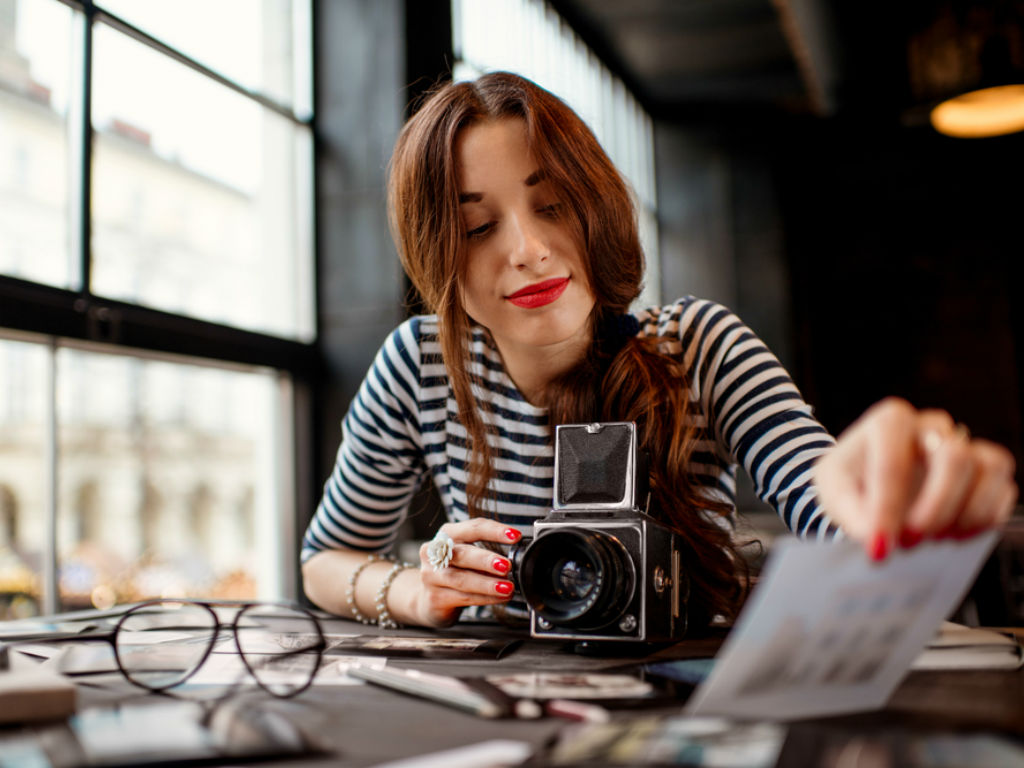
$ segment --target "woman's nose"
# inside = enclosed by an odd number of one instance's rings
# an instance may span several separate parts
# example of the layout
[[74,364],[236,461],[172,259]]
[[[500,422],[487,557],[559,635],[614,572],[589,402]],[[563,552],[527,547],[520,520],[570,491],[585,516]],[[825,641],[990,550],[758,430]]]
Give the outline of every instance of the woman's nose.
[[515,218],[512,229],[512,239],[510,256],[514,267],[521,269],[534,267],[546,260],[550,256],[550,251],[546,237],[535,222],[531,221],[529,217],[524,216]]

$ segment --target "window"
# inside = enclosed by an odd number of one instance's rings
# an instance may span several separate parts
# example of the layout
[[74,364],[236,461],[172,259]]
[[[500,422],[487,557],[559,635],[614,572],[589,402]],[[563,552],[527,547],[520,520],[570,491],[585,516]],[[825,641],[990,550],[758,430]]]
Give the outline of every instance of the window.
[[154,596],[294,597],[297,524],[314,495],[300,481],[294,465],[295,433],[309,417],[306,394],[315,366],[311,0],[176,0],[107,0],[4,0],[0,5],[0,617],[93,606]]
[[[26,341],[0,338],[0,431],[0,617],[16,617],[38,614],[40,607],[39,577],[45,550],[46,516],[33,513],[47,507],[46,458],[46,388],[48,359],[45,346]],[[31,477],[37,482],[25,482]]]
[[307,341],[311,339],[314,320],[308,287],[312,268],[309,224],[311,143],[307,127],[101,23],[96,26],[93,41],[92,285],[94,293],[208,320]]
[[487,71],[508,70],[525,76],[562,98],[585,120],[615,164],[630,184],[636,197],[641,240],[648,258],[644,290],[636,304],[643,306],[660,301],[652,120],[622,83],[607,69],[548,4],[540,0],[452,0],[452,22],[456,63],[453,72],[455,79],[471,79]]
[[21,0],[0,5],[0,273],[63,287],[73,287],[69,224],[70,176],[69,114],[72,73],[68,51],[73,49],[72,10],[51,0]]

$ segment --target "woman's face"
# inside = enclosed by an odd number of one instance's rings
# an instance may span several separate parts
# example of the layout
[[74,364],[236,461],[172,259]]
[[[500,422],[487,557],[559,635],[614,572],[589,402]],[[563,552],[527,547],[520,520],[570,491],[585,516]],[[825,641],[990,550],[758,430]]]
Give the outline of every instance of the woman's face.
[[530,353],[532,348],[544,348],[555,353],[560,346],[581,350],[589,340],[588,316],[596,303],[582,266],[582,259],[563,214],[562,202],[528,150],[525,123],[519,119],[501,119],[474,124],[462,131],[455,146],[461,214],[467,235],[463,303],[468,315],[489,330],[502,353]]

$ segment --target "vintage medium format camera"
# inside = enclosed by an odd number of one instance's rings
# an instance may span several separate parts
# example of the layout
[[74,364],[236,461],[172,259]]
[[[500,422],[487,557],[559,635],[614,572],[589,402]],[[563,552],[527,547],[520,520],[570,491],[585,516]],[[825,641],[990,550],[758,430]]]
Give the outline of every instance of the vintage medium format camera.
[[528,604],[531,636],[542,638],[560,638],[587,641],[629,641],[658,642],[680,638],[686,633],[688,585],[675,532],[648,516],[649,495],[647,466],[637,448],[636,425],[630,421],[563,426],[556,427],[553,507],[550,514],[534,523],[531,537],[524,538],[510,553],[520,596]]

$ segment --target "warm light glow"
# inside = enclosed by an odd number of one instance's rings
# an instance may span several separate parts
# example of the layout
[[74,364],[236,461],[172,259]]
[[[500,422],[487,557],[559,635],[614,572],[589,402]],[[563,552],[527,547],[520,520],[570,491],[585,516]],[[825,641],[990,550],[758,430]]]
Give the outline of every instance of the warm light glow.
[[935,129],[941,133],[957,138],[978,138],[1004,135],[1024,130],[1024,85],[1006,85],[969,92],[941,103],[931,111],[931,122]]
[[101,584],[94,587],[90,595],[93,606],[98,609],[103,610],[108,610],[116,604],[117,600],[117,596],[115,590],[109,585],[105,584]]

